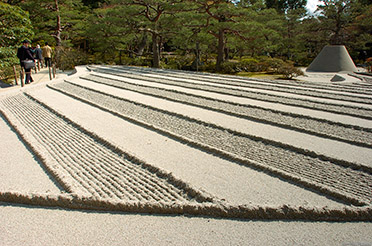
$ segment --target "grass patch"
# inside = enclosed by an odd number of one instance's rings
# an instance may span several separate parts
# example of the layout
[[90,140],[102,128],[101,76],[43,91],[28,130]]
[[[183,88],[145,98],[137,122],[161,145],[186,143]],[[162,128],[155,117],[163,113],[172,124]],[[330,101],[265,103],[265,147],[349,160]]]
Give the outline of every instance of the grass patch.
[[240,72],[235,75],[239,76],[255,78],[269,79],[276,80],[274,79],[279,79],[283,78],[283,76],[279,74],[275,74],[264,72]]

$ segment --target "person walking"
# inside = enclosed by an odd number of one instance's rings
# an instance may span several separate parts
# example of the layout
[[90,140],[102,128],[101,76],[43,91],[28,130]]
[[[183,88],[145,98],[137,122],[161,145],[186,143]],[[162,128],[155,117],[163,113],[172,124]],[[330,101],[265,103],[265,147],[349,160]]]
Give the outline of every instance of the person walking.
[[38,64],[37,65],[37,66],[40,71],[40,67],[43,67],[43,60],[42,51],[39,44],[38,44],[34,50],[34,57]]
[[46,68],[47,67],[51,67],[51,63],[52,51],[51,47],[49,46],[47,42],[46,42],[42,49],[42,55],[44,58]]
[[33,53],[30,47],[29,46],[30,42],[28,40],[24,40],[22,43],[22,45],[17,51],[17,57],[19,58],[21,67],[24,69],[26,74],[25,79],[25,84],[28,84],[33,81],[31,74],[31,68],[29,67],[26,68],[25,64],[27,60],[33,60],[31,61],[35,62],[35,60],[33,56]]

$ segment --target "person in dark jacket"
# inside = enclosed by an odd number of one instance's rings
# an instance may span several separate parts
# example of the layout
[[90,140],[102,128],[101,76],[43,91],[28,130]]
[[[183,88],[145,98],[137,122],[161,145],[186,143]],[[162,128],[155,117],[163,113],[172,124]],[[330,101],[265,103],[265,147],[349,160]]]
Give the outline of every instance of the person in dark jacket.
[[26,84],[30,84],[28,83],[33,82],[33,80],[31,76],[31,68],[26,69],[24,65],[24,61],[27,60],[31,60],[35,61],[34,56],[33,58],[33,53],[29,45],[30,44],[28,40],[24,40],[22,43],[22,45],[19,49],[18,47],[17,56],[20,60],[20,64],[22,68],[24,68],[26,74],[25,83]]
[[40,66],[43,67],[43,60],[42,51],[39,44],[38,44],[34,50],[34,57],[37,62],[38,62],[38,67],[40,71]]

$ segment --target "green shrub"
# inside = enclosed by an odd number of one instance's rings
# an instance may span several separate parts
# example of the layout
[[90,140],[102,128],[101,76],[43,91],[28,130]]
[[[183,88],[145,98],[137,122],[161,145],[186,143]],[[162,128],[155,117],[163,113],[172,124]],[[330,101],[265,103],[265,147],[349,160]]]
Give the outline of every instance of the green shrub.
[[55,55],[54,59],[57,67],[62,70],[70,70],[74,69],[75,66],[87,64],[91,59],[87,53],[79,49],[68,48],[62,47],[58,47],[55,51]]
[[225,74],[234,74],[240,71],[239,67],[239,63],[235,62],[225,62],[220,65],[220,71],[218,72]]
[[209,63],[205,63],[201,66],[200,66],[199,70],[202,71],[206,72],[210,72],[212,73],[216,71],[216,64],[212,62],[207,62]]
[[237,66],[241,71],[250,72],[277,72],[278,69],[285,63],[283,60],[276,58],[265,57],[262,57],[258,58],[245,58],[241,60]]
[[19,60],[16,55],[17,48],[9,47],[0,47],[0,68],[7,67],[8,67],[19,64]]
[[144,66],[148,67],[152,65],[152,59],[150,58],[140,56],[132,58],[130,63],[126,65],[140,66]]
[[284,63],[278,68],[277,73],[281,74],[287,79],[292,79],[294,77],[301,76],[299,75],[304,75],[303,71],[295,67],[294,67],[292,63]]
[[251,58],[245,58],[247,59],[243,59],[238,63],[237,67],[242,71],[249,72],[258,72],[260,71],[259,66],[259,61],[257,59]]
[[191,66],[193,62],[194,58],[195,60],[194,56],[186,56],[179,55],[175,56],[169,56],[163,59],[162,62],[162,66],[163,68],[176,69],[191,70]]
[[11,83],[14,78],[14,74],[13,67],[3,67],[1,68],[0,69],[0,80],[1,80],[6,83]]
[[365,64],[367,66],[367,70],[370,74],[372,71],[372,57],[368,57],[370,58],[367,58]]
[[266,64],[267,62],[268,69],[274,72],[274,73],[278,73],[279,69],[285,65],[286,63],[282,60],[278,58],[268,58],[266,59],[265,60]]
[[13,66],[15,65],[19,66],[19,60],[16,55],[16,52],[17,48],[11,47],[0,47],[0,79],[4,81],[5,83],[10,78],[14,78]]

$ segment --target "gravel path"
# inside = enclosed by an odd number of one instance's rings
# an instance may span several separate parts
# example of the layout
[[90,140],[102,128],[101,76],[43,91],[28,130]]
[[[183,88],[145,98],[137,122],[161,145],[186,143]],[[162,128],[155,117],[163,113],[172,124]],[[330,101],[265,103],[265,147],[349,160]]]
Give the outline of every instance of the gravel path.
[[54,89],[124,118],[133,122],[166,134],[181,141],[242,163],[274,174],[354,204],[369,204],[372,193],[372,180],[371,171],[368,167],[361,168],[355,164],[336,160],[297,148],[237,132],[174,113],[169,112],[130,101],[88,88],[65,82],[49,86]]
[[94,82],[131,91],[164,99],[194,106],[235,116],[282,127],[336,140],[343,141],[348,143],[366,147],[372,147],[372,128],[365,128],[334,122],[328,120],[313,118],[297,114],[283,112],[251,105],[234,103],[213,98],[190,94],[180,91],[132,83],[124,80],[111,78],[100,75],[93,74],[81,78]]
[[45,162],[47,168],[65,188],[68,192],[101,198],[114,198],[122,200],[147,201],[161,201],[168,202],[175,201],[182,202],[196,200],[206,201],[208,199],[197,194],[198,193],[187,188],[185,184],[172,178],[172,176],[160,172],[155,168],[147,166],[134,158],[121,153],[108,144],[53,111],[44,105],[23,94],[5,98],[2,102],[4,113],[13,121],[18,121],[17,125],[21,125],[20,132],[24,135],[28,135],[28,141],[33,141],[32,148]]

